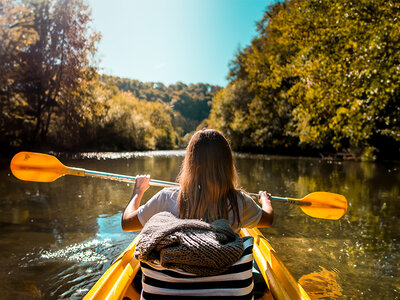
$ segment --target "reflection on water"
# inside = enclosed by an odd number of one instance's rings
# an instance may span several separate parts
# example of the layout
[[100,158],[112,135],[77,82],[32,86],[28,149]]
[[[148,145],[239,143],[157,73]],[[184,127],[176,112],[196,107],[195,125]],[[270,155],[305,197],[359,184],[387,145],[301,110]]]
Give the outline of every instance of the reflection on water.
[[332,299],[337,298],[342,296],[342,289],[337,281],[339,278],[339,272],[336,270],[329,271],[323,267],[320,267],[321,271],[308,274],[303,276],[299,279],[299,283],[302,285],[309,295],[312,300],[325,299]]
[[[274,203],[276,217],[273,227],[263,231],[296,279],[302,280],[306,290],[322,299],[346,298],[351,299],[400,299],[400,245],[400,165],[392,163],[377,164],[369,163],[324,161],[318,159],[308,159],[272,156],[236,155],[241,187],[251,192],[266,190],[277,196],[302,197],[313,191],[328,191],[345,195],[349,202],[348,213],[338,221],[316,219],[306,216],[299,208],[280,203]],[[63,177],[52,183],[21,182],[10,174],[7,160],[0,168],[0,254],[0,288],[2,292],[0,299],[80,299],[137,234],[121,232],[120,224],[121,214],[131,195],[133,185],[93,178]],[[175,181],[184,153],[180,152],[86,154],[60,158],[64,164],[88,169],[130,175],[150,173],[153,178],[168,181]],[[145,196],[145,201],[160,189],[151,187]]]

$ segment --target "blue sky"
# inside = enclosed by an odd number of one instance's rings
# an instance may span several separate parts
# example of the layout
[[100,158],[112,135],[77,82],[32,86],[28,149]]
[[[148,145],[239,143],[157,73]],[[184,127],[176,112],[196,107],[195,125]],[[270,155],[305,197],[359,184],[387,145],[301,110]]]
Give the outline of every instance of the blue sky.
[[225,86],[227,82],[228,66],[239,46],[242,48],[248,45],[256,34],[256,28],[255,23],[261,19],[266,7],[275,0],[112,0],[89,0],[95,29],[101,32],[103,38],[99,44],[97,56],[100,60],[100,73],[135,79],[142,81],[157,81],[169,84],[180,81],[186,83],[196,83],[201,82]]

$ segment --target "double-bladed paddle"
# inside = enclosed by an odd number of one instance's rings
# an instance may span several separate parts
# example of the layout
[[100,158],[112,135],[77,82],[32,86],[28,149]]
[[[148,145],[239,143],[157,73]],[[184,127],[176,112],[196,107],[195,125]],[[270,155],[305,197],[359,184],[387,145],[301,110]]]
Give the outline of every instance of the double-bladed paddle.
[[[65,175],[86,176],[129,182],[135,182],[136,177],[111,173],[101,172],[66,166],[59,161],[56,157],[51,155],[31,152],[19,152],[12,158],[10,166],[11,170],[14,176],[21,180],[39,182],[51,182]],[[272,200],[294,204],[300,207],[305,214],[316,218],[338,220],[347,212],[347,201],[345,197],[339,194],[326,192],[314,192],[300,199],[294,198],[270,196]],[[180,186],[177,183],[151,179],[150,184],[154,186],[169,187]],[[251,197],[258,197],[258,194],[250,193]]]

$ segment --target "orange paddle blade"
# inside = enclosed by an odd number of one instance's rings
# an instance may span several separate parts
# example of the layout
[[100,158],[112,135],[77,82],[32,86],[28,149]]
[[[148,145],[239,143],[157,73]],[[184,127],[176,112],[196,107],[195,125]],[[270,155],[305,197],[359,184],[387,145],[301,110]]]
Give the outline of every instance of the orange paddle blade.
[[65,166],[55,157],[50,155],[37,153],[27,152],[20,152],[15,155],[11,161],[10,168],[14,176],[21,180],[29,181],[44,182],[51,182],[68,173],[69,168]]
[[299,201],[304,203],[304,205],[300,205],[300,207],[307,215],[318,218],[337,220],[341,218],[345,214],[347,210],[347,202],[346,198],[342,195],[334,193],[324,192],[315,192],[306,196]]

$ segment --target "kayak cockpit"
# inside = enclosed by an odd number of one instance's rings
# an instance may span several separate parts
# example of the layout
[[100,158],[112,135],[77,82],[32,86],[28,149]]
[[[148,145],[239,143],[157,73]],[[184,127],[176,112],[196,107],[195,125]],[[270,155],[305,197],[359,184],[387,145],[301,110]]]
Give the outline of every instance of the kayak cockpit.
[[[241,236],[250,236],[254,238],[253,256],[259,268],[261,275],[268,287],[267,291],[261,299],[310,299],[308,295],[297,281],[293,277],[276,254],[274,250],[262,234],[258,229],[241,229]],[[137,236],[123,253],[119,256],[85,296],[83,300],[96,299],[114,299],[129,300],[140,299],[140,294],[136,289],[134,283],[134,279],[140,267],[140,262],[134,257],[134,253],[137,240]]]

